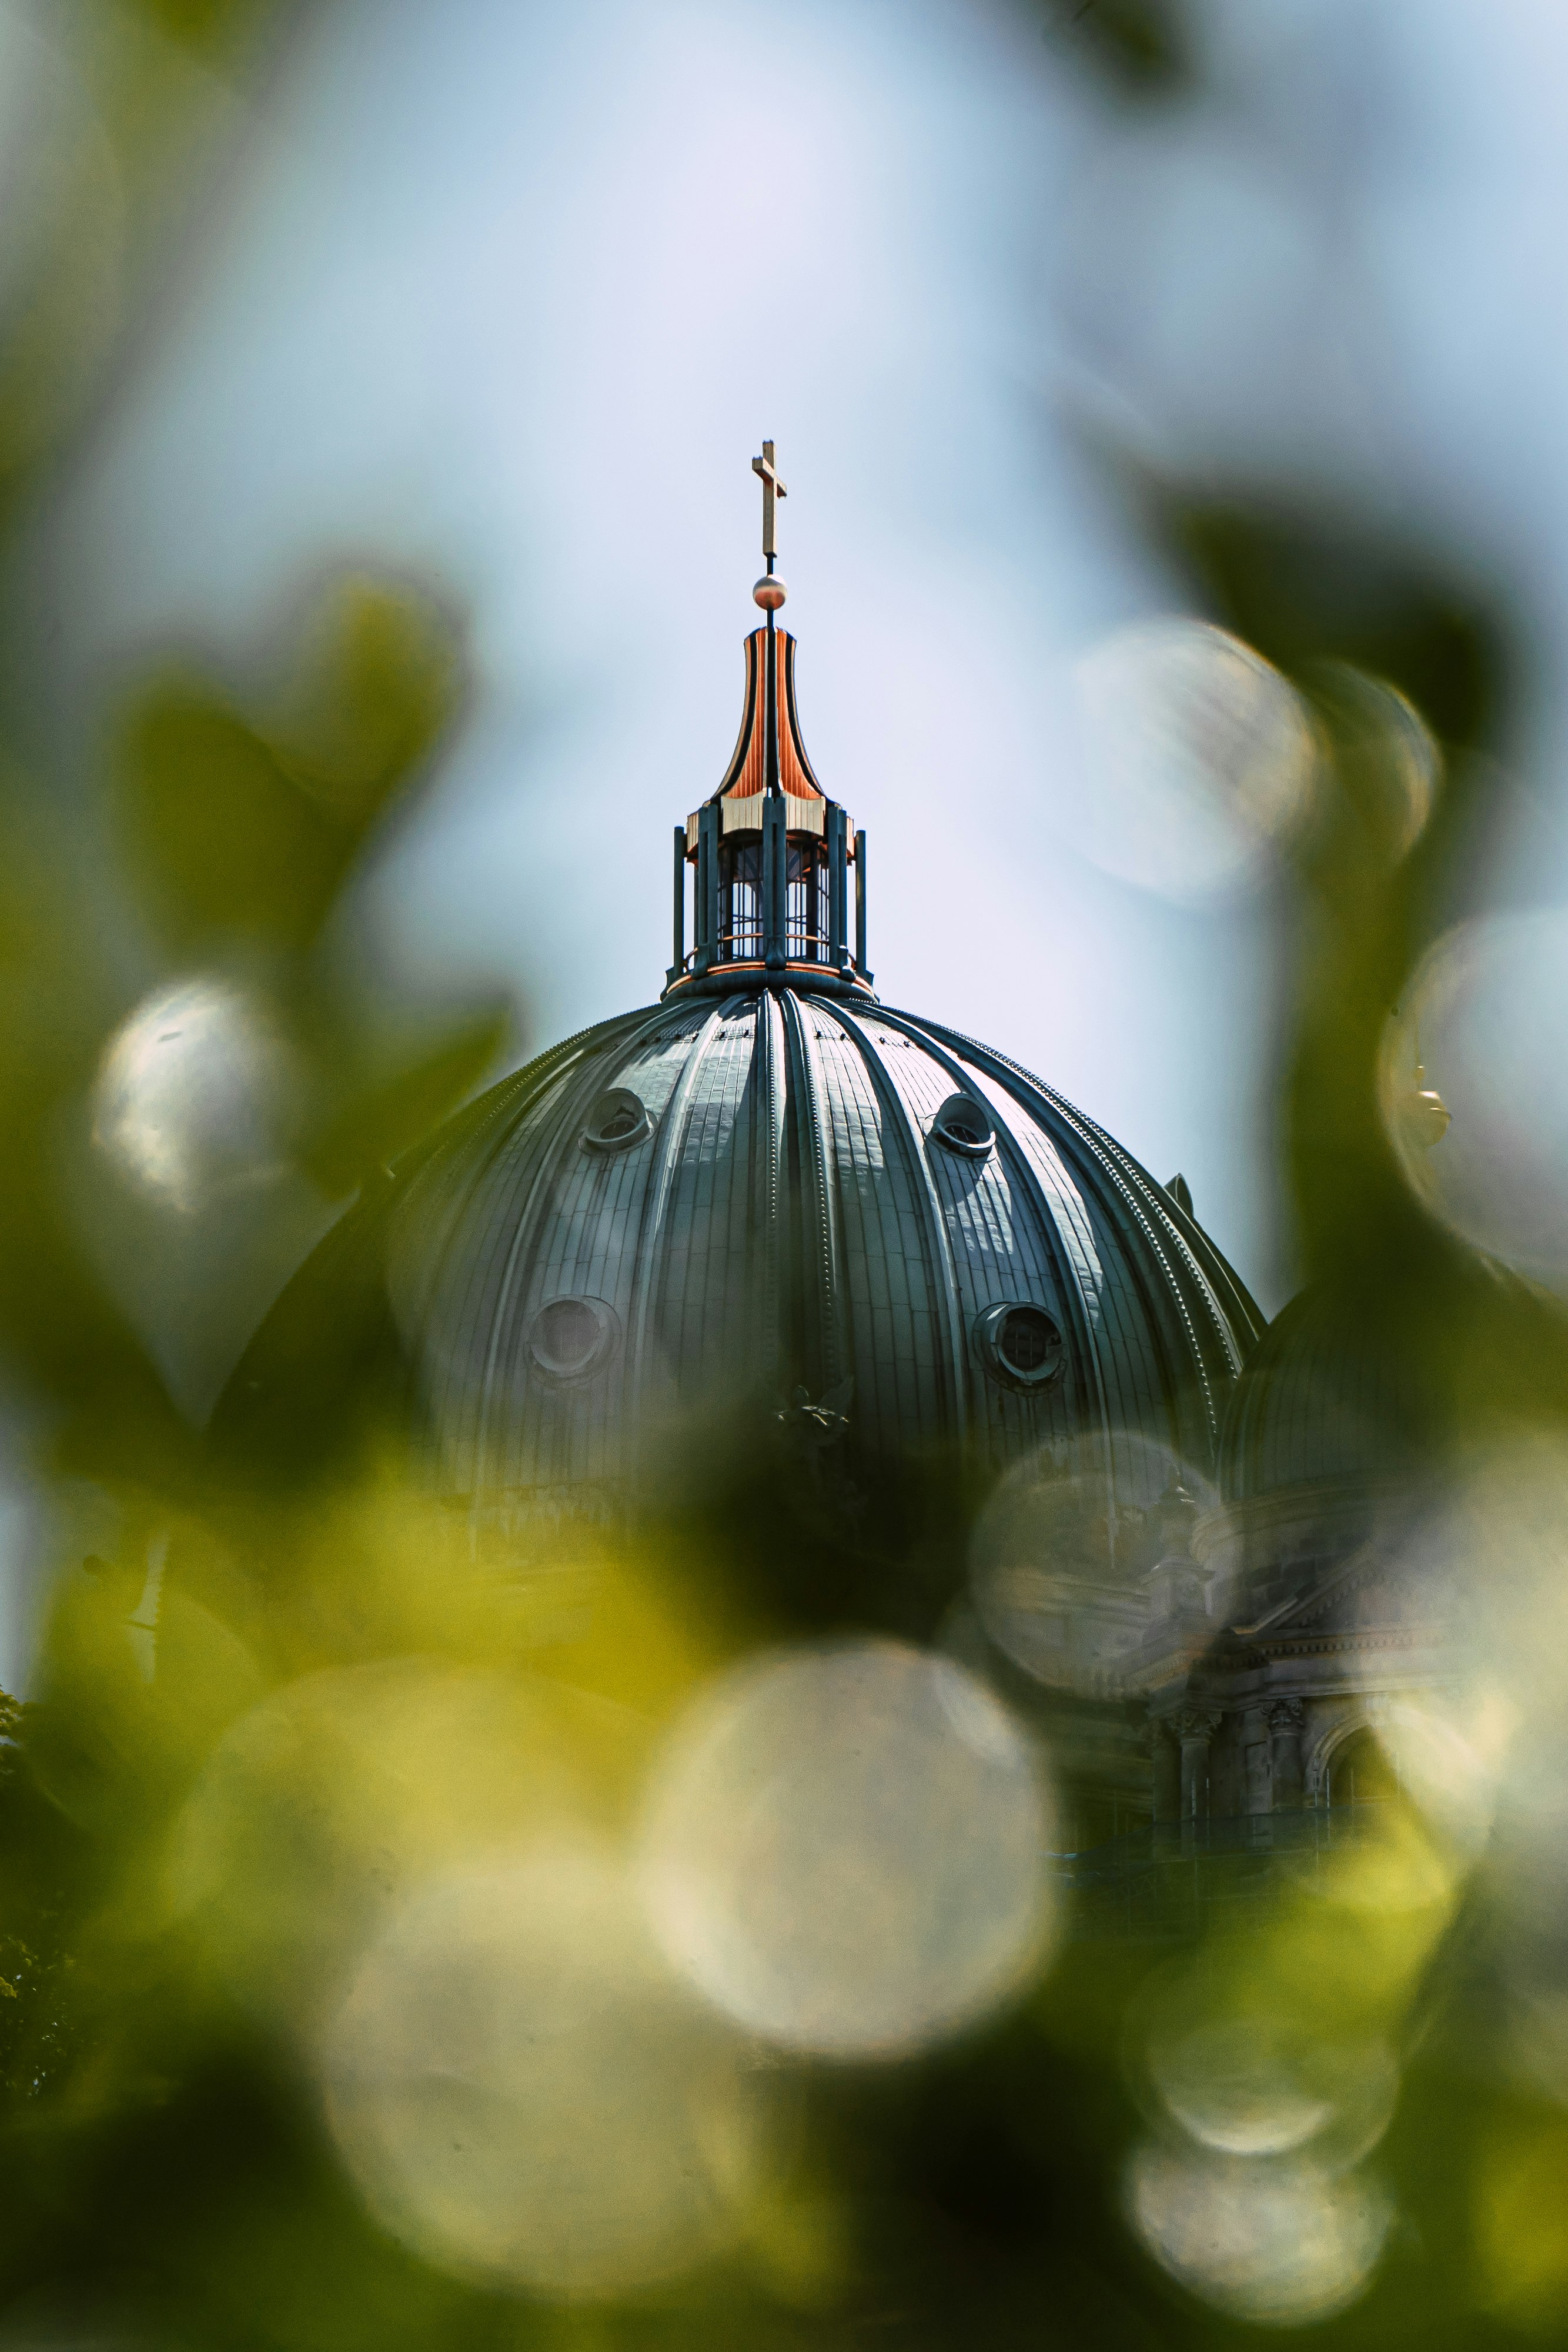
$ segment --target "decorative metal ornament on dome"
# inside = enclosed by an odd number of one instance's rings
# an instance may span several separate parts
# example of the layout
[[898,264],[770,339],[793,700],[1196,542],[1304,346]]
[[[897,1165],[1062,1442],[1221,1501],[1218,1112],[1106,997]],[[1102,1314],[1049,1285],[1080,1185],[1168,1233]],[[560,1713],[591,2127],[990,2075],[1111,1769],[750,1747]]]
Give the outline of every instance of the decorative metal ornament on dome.
[[367,1192],[284,1294],[235,1375],[225,1413],[310,1410],[309,1348],[327,1266],[359,1286],[366,1332],[380,1328],[441,1489],[493,1526],[621,1513],[678,1449],[779,1447],[813,1496],[851,1515],[880,1480],[931,1458],[982,1486],[1029,1460],[1098,1480],[1111,1551],[1128,1514],[1152,1510],[1177,1463],[1212,1479],[1231,1389],[1263,1323],[1244,1286],[1193,1217],[1185,1183],[1162,1184],[1091,1119],[1005,1054],[878,999],[867,954],[867,835],[817,778],[801,735],[795,639],[778,621],[777,507],[786,489],[769,441],[753,463],[763,490],[763,623],[745,638],[741,728],[716,785],[674,831],[674,950],[659,1001],[568,1038],[459,1111]]

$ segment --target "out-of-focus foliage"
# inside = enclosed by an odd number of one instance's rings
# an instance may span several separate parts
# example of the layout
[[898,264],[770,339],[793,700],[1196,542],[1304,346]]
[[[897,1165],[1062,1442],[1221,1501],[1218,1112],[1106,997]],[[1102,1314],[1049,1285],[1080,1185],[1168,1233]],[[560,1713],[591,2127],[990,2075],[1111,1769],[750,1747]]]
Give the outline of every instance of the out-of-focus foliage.
[[[106,1269],[78,1177],[85,1117],[136,1002],[243,1003],[288,1076],[279,1169],[325,1213],[469,1087],[500,1047],[505,1013],[413,1023],[347,990],[321,929],[347,884],[418,785],[463,705],[464,659],[455,621],[404,584],[350,574],[327,585],[282,644],[232,687],[204,656],[141,683],[124,708],[104,807],[73,811],[64,782],[39,769],[21,679],[0,700],[0,1105],[7,1140],[0,1173],[0,1360],[7,1418],[55,1558],[77,1559],[58,1593],[32,1707],[0,1715],[0,2076],[12,2101],[65,2099],[92,2137],[110,2016],[134,2011],[141,1968],[124,1941],[122,1890],[155,1850],[161,1819],[220,1729],[263,1685],[234,1620],[246,1577],[192,1506],[203,1446]],[[292,11],[232,0],[224,5],[109,5],[6,16],[6,71],[25,107],[7,141],[0,329],[0,518],[38,500],[128,367],[245,108],[246,78],[266,71]],[[167,1695],[149,1675],[169,1561],[220,1607],[172,1592]],[[170,1134],[149,1124],[141,1104],[141,1173],[169,1174]],[[172,1111],[199,1116],[211,1067],[176,1091]],[[13,2289],[39,2252],[21,2231],[9,2243]],[[86,1923],[97,1914],[121,1921],[99,1947]],[[193,1204],[168,1183],[175,1218]]]
[[[1504,625],[1432,562],[1334,523],[1166,493],[1147,521],[1216,619],[1297,687],[1316,755],[1285,892],[1295,957],[1281,1061],[1301,1254],[1420,1369],[1425,1443],[1472,1496],[1441,1529],[1454,1560],[1486,1567],[1492,1664],[1423,1736],[1369,1836],[1260,1844],[1261,1895],[1226,1912],[1228,1881],[1180,1853],[1148,1935],[1101,1935],[1047,1869],[1051,1776],[1010,1706],[933,1641],[959,1596],[968,1492],[924,1465],[901,1517],[830,1538],[768,1463],[744,1458],[705,1485],[696,1447],[637,1545],[580,1538],[522,1582],[410,1461],[346,1272],[353,1222],[294,1297],[301,1343],[350,1391],[338,1423],[240,1456],[205,1446],[152,1337],[126,1257],[163,1249],[205,1297],[250,1232],[288,1256],[476,1080],[499,1050],[501,1014],[411,1024],[345,986],[334,921],[461,717],[465,671],[456,625],[413,588],[359,574],[332,583],[263,655],[187,648],[124,697],[101,803],[67,827],[61,780],[27,772],[19,709],[0,701],[0,1381],[46,1526],[47,1612],[28,1707],[0,1701],[0,2329],[17,2340],[161,2340],[333,2351],[497,2344],[1198,2345],[1311,2325],[1350,2346],[1548,2340],[1568,2325],[1563,1928],[1552,1905],[1562,1839],[1560,1575],[1568,1357],[1557,1308],[1477,1260],[1406,1181],[1385,1079],[1390,1020],[1424,948],[1457,915],[1508,688]],[[154,0],[59,16],[48,192],[0,297],[0,478],[11,500],[38,497],[146,331],[186,215],[287,19],[234,0]],[[1132,0],[1062,0],[1051,36],[1139,93],[1177,90],[1194,61],[1182,15]]]
[[1040,0],[1050,39],[1066,54],[1105,77],[1119,94],[1137,100],[1165,98],[1182,90],[1194,68],[1192,29],[1185,0]]
[[449,631],[416,603],[364,583],[340,583],[331,606],[309,630],[272,709],[264,717],[240,709],[214,680],[191,673],[170,675],[145,687],[125,730],[118,812],[127,870],[170,954],[186,958],[253,939],[297,954],[313,943],[363,843],[411,772],[428,756],[452,715],[458,687]]
[[1390,1120],[1385,1055],[1390,1023],[1430,941],[1467,912],[1474,845],[1499,819],[1497,764],[1511,688],[1507,617],[1490,594],[1467,585],[1420,548],[1385,543],[1333,514],[1300,515],[1260,499],[1253,510],[1151,499],[1154,527],[1190,563],[1198,589],[1228,623],[1298,682],[1315,716],[1322,752],[1316,811],[1295,845],[1295,982],[1281,1050],[1286,1087],[1286,1137],[1302,1275],[1350,1286],[1367,1329],[1386,1328],[1427,1389],[1427,1436],[1439,1446],[1568,1408],[1568,1356],[1560,1310],[1521,1284],[1504,1284],[1432,1215],[1409,1183]]
[[[321,931],[347,881],[423,769],[459,704],[462,671],[451,627],[407,590],[359,579],[343,582],[248,709],[212,677],[190,667],[149,683],[127,715],[106,824],[123,879],[122,919],[142,911],[150,950],[186,991],[160,1000],[154,979],[142,1001],[175,1009],[110,1045],[116,977],[91,950],[100,912],[50,835],[29,782],[16,779],[5,948],[12,983],[0,1021],[0,1067],[9,1072],[9,1139],[0,1192],[12,1246],[0,1282],[0,1332],[60,1413],[58,1443],[78,1468],[149,1466],[147,1447],[171,1460],[189,1451],[137,1342],[82,1243],[62,1164],[62,1113],[82,1097],[99,1062],[111,1096],[99,1132],[118,1157],[182,1196],[166,1122],[198,1118],[180,1089],[211,1087],[218,1074],[203,1065],[177,1078],[163,1113],[146,1107],[156,1051],[229,1003],[277,1075],[276,1143],[329,1202],[362,1181],[465,1090],[493,1059],[505,1034],[505,1012],[488,1008],[453,1029],[374,1019],[347,993]],[[214,1055],[238,1050],[220,1019],[213,1030]],[[231,1148],[214,1133],[208,1152]]]
[[457,708],[462,683],[451,626],[410,591],[345,579],[305,628],[277,678],[261,682],[263,709],[248,709],[214,678],[187,668],[149,683],[127,719],[117,779],[115,818],[127,877],[170,957],[205,967],[232,961],[265,991],[299,1090],[290,1140],[297,1161],[335,1199],[424,1131],[492,1063],[505,1037],[505,1013],[488,1011],[411,1059],[361,1036],[320,946],[322,929],[371,836],[390,820],[400,796],[425,766]]
[[57,9],[8,10],[0,31],[0,71],[14,100],[5,140],[5,232],[0,262],[0,516],[33,488],[37,469],[57,453],[134,357],[138,332],[178,259],[193,178],[214,173],[233,133],[244,75],[259,72],[296,11],[286,0],[66,0]]

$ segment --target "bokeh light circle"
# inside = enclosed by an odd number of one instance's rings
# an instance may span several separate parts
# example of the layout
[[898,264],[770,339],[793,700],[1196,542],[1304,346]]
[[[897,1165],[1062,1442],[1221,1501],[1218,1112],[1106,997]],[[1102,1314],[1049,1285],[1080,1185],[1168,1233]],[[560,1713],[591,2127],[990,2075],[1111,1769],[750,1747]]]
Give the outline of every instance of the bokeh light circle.
[[1040,1760],[1031,1742],[986,1685],[954,1662],[890,1642],[870,1641],[771,1655],[741,1666],[706,1693],[677,1727],[655,1773],[642,1837],[642,1879],[654,1927],[672,1961],[719,2010],[779,2046],[841,2058],[894,2056],[940,2040],[1008,1997],[1040,1962],[1053,1921],[1045,1864],[1051,1820]]
[[[1382,1085],[1385,1123],[1407,1180],[1427,1206],[1463,1239],[1561,1291],[1568,1289],[1568,1081],[1559,1045],[1568,1011],[1568,912],[1553,910],[1473,920],[1445,935],[1427,955],[1405,992],[1385,1038]],[[1417,1062],[1446,1105],[1452,1121],[1440,1141],[1427,1143],[1411,1116]]]
[[746,2063],[746,2045],[681,1987],[656,1950],[625,1871],[608,1850],[578,1842],[488,1860],[430,1880],[403,1899],[375,1937],[320,2045],[327,2112],[337,2146],[373,2214],[391,2232],[441,2268],[567,2300],[610,2297],[685,2272],[731,2241],[767,2168],[768,2078]]
[[[997,1483],[976,1522],[969,1547],[969,1591],[976,1617],[993,1646],[1032,1680],[1053,1689],[1115,1698],[1128,1689],[1128,1673],[1148,1636],[1151,1603],[1146,1574],[1164,1558],[1182,1558],[1196,1519],[1218,1500],[1213,1485],[1167,1447],[1133,1432],[1115,1432],[1107,1443],[1115,1471],[1108,1475],[1103,1444],[1084,1444],[1064,1462],[1043,1454],[1017,1461]],[[1173,1576],[1154,1603],[1205,1609],[1207,1579],[1188,1554],[1188,1574]],[[1161,1507],[1177,1491],[1184,1498],[1172,1512]]]
[[277,1181],[287,1165],[281,1137],[290,1108],[294,1076],[287,1048],[259,1002],[221,978],[203,975],[153,992],[134,1010],[105,1047],[93,1094],[93,1141],[123,1177],[144,1193],[182,1213],[193,1213],[216,1198]]
[[1332,2175],[1297,2160],[1249,2161],[1150,2141],[1135,2151],[1126,2170],[1125,2191],[1129,2217],[1140,2240],[1161,2266],[1196,2295],[1233,2317],[1262,2325],[1298,2326],[1330,2318],[1364,2293],[1379,2261],[1393,2215],[1385,2191],[1364,2173]]
[[1313,733],[1295,688],[1255,650],[1224,630],[1192,617],[1165,617],[1117,631],[1082,657],[1076,668],[1084,786],[1062,814],[1077,845],[1103,869],[1181,902],[1213,900],[1255,884],[1280,846],[1298,830],[1310,805],[1315,765]]
[[1322,2021],[1236,2007],[1216,2015],[1186,2018],[1172,2012],[1155,2019],[1147,2038],[1144,2063],[1169,2117],[1197,2143],[1221,2156],[1267,2158],[1311,2150],[1316,2163],[1336,2170],[1368,2155],[1388,2127],[1399,2094],[1399,2073],[1391,2050],[1381,2041],[1338,2034],[1332,2016]]
[[[1447,1734],[1446,1747],[1431,1740],[1415,1751],[1427,1778],[1413,1784],[1421,1804],[1463,1852],[1477,1847],[1488,1832],[1490,1895],[1509,1919],[1509,1973],[1531,1975],[1541,1956],[1528,1948],[1543,1940],[1554,1949],[1548,1975],[1558,1971],[1568,1950],[1568,1449],[1558,1435],[1544,1431],[1479,1452],[1410,1538],[1405,1570],[1427,1591],[1455,1666],[1452,1681],[1427,1705]],[[1445,1770],[1440,1782],[1427,1751]]]
[[1406,856],[1424,833],[1435,803],[1443,763],[1437,743],[1418,710],[1393,683],[1343,662],[1326,664],[1317,679],[1322,716],[1330,717],[1345,814],[1354,811],[1363,838],[1363,853],[1392,866]]

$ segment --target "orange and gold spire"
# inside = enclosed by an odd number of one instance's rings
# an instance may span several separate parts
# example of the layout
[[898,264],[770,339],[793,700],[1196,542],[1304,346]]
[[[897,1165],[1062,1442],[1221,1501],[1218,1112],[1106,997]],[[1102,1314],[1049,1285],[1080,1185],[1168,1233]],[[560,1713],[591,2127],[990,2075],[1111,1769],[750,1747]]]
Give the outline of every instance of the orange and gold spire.
[[714,799],[734,801],[771,791],[781,791],[791,799],[826,801],[801,741],[795,696],[795,639],[789,632],[774,628],[770,624],[754,631],[745,639],[746,683],[742,719],[735,750]]
[[[702,984],[765,982],[797,973],[817,984],[870,990],[865,960],[864,840],[819,783],[801,740],[795,688],[795,639],[775,623],[788,591],[776,572],[777,500],[788,494],[768,440],[752,465],[762,484],[764,572],[752,593],[768,619],[745,640],[746,686],[739,735],[719,785],[675,834],[675,956],[664,992]],[[695,866],[694,945],[685,947],[685,868]],[[854,946],[850,946],[848,877],[855,867]]]

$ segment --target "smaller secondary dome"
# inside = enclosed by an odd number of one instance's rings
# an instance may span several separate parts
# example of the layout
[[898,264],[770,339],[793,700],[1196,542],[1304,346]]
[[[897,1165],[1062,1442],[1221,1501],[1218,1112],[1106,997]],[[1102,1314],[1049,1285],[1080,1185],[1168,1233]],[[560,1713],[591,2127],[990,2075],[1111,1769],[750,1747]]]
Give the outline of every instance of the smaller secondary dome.
[[1568,1388],[1568,1324],[1561,1301],[1533,1281],[1483,1253],[1427,1234],[1382,1279],[1358,1280],[1343,1276],[1312,1284],[1286,1306],[1249,1354],[1230,1396],[1219,1452],[1219,1485],[1226,1504],[1245,1504],[1301,1486],[1429,1479],[1468,1435],[1462,1398],[1475,1379],[1491,1395],[1519,1357],[1533,1362],[1542,1377],[1549,1361]]
[[1418,1465],[1428,1422],[1427,1403],[1407,1333],[1369,1318],[1364,1297],[1340,1285],[1323,1283],[1302,1291],[1277,1316],[1249,1357],[1230,1401],[1220,1451],[1220,1491],[1226,1503],[1245,1503],[1301,1486],[1371,1482],[1408,1475]]

